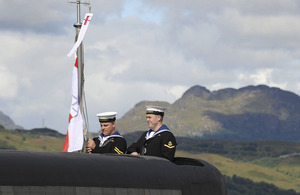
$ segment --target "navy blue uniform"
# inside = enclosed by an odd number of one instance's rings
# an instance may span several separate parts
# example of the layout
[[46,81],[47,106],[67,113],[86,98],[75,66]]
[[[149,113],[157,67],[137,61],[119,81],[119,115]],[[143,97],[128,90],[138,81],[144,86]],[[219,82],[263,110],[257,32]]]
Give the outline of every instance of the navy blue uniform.
[[[176,145],[177,145],[175,137],[166,125],[162,125],[162,127],[155,132],[151,130],[144,132],[140,138],[136,143],[134,143],[128,148],[127,153],[137,152],[138,153],[142,155],[154,156],[161,157],[165,158],[171,161],[173,161],[176,149]],[[150,134],[152,133],[153,135]]]
[[98,136],[100,137],[93,138],[94,143],[95,141],[96,146],[92,151],[92,153],[101,153],[99,154],[108,153],[125,154],[126,152],[127,147],[127,143],[125,139],[117,132],[116,131],[113,135],[109,136],[108,137],[104,142],[105,143],[101,143],[101,139],[103,139],[103,135]]

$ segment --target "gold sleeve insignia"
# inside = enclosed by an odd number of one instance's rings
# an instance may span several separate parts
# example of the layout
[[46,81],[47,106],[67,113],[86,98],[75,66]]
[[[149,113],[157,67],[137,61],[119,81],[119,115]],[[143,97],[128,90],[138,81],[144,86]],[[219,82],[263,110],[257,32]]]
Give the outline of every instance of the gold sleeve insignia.
[[170,141],[169,140],[168,144],[164,144],[165,147],[166,145],[166,147],[171,149],[175,147],[175,145],[172,145],[174,144]]
[[118,154],[125,154],[123,152],[116,147],[115,146],[114,151]]

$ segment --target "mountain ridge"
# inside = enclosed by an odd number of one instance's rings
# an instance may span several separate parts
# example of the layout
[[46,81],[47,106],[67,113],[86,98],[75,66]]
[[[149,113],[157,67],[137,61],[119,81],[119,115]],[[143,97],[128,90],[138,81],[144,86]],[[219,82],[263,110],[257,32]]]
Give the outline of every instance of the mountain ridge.
[[[164,119],[164,123],[171,129],[175,136],[186,137],[193,137],[203,139],[219,139],[244,141],[263,140],[280,140],[285,141],[300,142],[300,98],[297,94],[274,87],[270,87],[266,85],[259,85],[255,86],[251,85],[239,88],[240,89],[228,88],[212,91],[200,85],[195,85],[184,92],[183,95],[172,104],[164,101],[143,101],[139,102],[127,112],[124,116],[117,120],[117,129],[124,134],[140,131],[144,131],[148,129],[145,119],[145,105],[155,105],[162,106],[167,108]],[[23,129],[21,126],[17,125],[7,116],[0,111],[0,124],[6,129]]]
[[122,118],[118,119],[118,127],[121,132],[128,133],[136,131],[147,130],[145,119],[145,105],[157,105],[166,107],[167,109],[164,119],[165,124],[171,129],[176,136],[182,136],[204,138],[229,139],[249,141],[260,139],[270,139],[292,141],[300,142],[300,98],[297,94],[274,87],[270,87],[265,85],[248,86],[237,89],[229,88],[211,91],[200,85],[195,85],[190,88],[177,100],[172,104],[160,101],[142,101],[138,103],[123,116]]

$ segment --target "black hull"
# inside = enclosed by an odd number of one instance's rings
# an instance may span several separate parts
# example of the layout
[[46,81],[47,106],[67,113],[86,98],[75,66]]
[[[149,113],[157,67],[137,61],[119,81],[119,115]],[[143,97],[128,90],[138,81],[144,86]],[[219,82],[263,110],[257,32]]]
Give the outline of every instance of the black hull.
[[223,177],[219,171],[213,166],[207,162],[188,158],[175,158],[174,163],[161,158],[145,156],[102,154],[62,153],[0,150],[0,194],[16,194],[22,190],[28,194],[39,194],[39,192],[47,193],[64,194],[147,194],[206,194],[212,195],[216,194],[221,195],[226,194],[226,189]]

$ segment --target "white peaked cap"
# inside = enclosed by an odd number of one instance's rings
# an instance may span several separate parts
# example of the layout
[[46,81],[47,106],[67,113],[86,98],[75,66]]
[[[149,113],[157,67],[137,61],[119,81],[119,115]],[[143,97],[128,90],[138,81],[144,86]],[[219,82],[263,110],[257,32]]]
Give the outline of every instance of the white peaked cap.
[[147,112],[145,113],[150,114],[163,114],[165,112],[166,108],[158,106],[146,106],[146,110]]
[[97,116],[99,118],[99,122],[111,122],[116,120],[116,116],[117,112],[104,112],[102,113],[98,113]]

